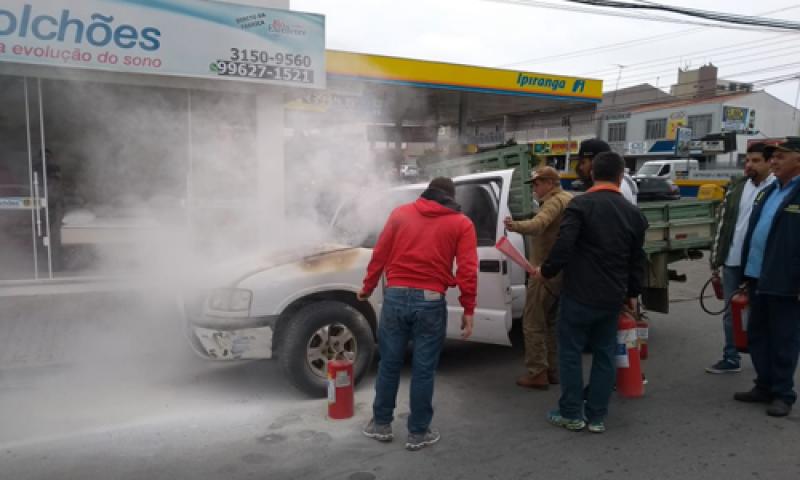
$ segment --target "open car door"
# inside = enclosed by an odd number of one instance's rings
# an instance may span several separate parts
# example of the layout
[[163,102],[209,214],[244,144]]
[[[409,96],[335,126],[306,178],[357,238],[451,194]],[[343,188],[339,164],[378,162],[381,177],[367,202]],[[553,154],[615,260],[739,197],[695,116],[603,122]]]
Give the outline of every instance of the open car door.
[[[473,221],[476,229],[478,245],[478,284],[477,307],[475,312],[473,333],[468,341],[506,345],[511,345],[508,335],[512,324],[511,308],[512,304],[510,270],[506,259],[495,247],[495,243],[504,233],[503,218],[510,214],[507,206],[513,169],[468,175],[454,178],[456,186],[456,200],[462,207],[463,212]],[[449,289],[447,294],[448,310],[447,337],[459,339],[463,310],[458,301],[459,289]]]

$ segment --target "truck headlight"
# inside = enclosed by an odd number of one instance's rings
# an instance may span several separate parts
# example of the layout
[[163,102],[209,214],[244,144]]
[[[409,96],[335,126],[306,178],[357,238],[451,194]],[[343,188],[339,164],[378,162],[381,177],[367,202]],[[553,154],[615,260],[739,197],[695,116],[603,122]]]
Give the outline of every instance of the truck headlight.
[[253,295],[252,291],[243,289],[224,288],[212,290],[208,297],[206,305],[208,313],[216,314],[230,314],[245,315],[249,313]]

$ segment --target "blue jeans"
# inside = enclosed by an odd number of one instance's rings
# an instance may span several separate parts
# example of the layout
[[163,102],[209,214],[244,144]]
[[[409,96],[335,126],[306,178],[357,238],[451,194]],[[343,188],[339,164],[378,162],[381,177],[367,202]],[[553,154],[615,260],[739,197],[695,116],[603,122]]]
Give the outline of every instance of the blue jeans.
[[388,288],[385,293],[378,330],[378,345],[380,356],[379,368],[375,388],[376,393],[373,408],[375,424],[384,425],[392,423],[404,354],[410,340],[413,344],[412,375],[410,389],[410,415],[408,419],[408,432],[413,433],[423,433],[427,431],[433,416],[432,402],[434,387],[434,377],[446,334],[447,312],[447,305],[442,294],[437,300],[425,300],[423,290],[408,288]]
[[[613,389],[616,377],[616,370],[614,359],[618,318],[622,306],[611,309],[603,309],[583,304],[562,293],[558,326],[559,338],[559,364],[561,391],[559,406],[561,416],[570,419],[581,419],[585,415],[589,421],[603,421],[607,415],[608,405]],[[582,353],[587,345],[591,346],[592,356],[592,365],[589,383],[589,390],[584,412]]]
[[753,281],[750,286],[749,297],[750,306],[747,330],[750,356],[757,375],[755,382],[757,389],[791,405],[795,403],[797,395],[794,389],[794,377],[800,353],[800,300],[796,297],[757,294],[757,282]]
[[[723,329],[725,342],[723,352],[723,359],[738,366],[740,365],[741,357],[734,343],[731,310],[730,305],[725,310],[723,316]],[[722,275],[723,289],[725,301],[731,298],[743,281],[743,267],[737,266],[738,267],[723,266]]]

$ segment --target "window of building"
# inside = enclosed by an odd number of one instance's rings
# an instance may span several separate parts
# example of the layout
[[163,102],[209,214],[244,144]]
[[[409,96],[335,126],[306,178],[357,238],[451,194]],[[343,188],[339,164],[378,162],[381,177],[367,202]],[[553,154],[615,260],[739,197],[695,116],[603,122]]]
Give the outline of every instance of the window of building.
[[692,131],[692,138],[700,138],[712,132],[712,114],[707,114],[703,115],[688,116],[688,126]]
[[646,121],[646,125],[645,140],[649,140],[662,139],[666,137],[666,131],[667,121],[666,117],[661,119],[654,119]]
[[617,122],[613,123],[608,123],[608,142],[624,142],[626,139],[626,132],[627,122]]

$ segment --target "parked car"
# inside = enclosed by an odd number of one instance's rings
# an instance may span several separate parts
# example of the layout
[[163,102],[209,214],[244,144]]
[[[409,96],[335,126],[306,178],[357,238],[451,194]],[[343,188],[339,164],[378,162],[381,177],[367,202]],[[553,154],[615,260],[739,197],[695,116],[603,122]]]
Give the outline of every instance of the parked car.
[[634,178],[638,188],[637,200],[640,202],[653,201],[660,201],[679,200],[681,197],[679,187],[670,180],[665,178],[655,177],[640,177],[638,176]]
[[415,165],[407,164],[403,164],[400,168],[400,175],[405,178],[411,178],[416,179],[419,175],[419,168]]

